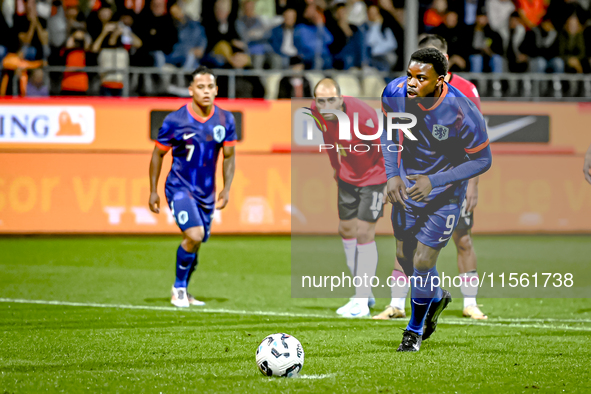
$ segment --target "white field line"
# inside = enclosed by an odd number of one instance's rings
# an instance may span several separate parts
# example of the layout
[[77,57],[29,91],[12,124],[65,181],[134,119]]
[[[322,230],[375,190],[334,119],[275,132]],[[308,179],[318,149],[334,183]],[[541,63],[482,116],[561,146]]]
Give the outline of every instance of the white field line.
[[[197,313],[215,313],[245,315],[252,315],[282,317],[316,318],[329,319],[347,319],[336,315],[330,315],[284,312],[270,311],[256,311],[193,307],[189,308],[179,308],[171,306],[130,305],[116,304],[86,303],[62,301],[35,300],[0,298],[0,303],[11,303],[32,304],[66,306],[123,309],[160,311],[167,311]],[[446,318],[442,318],[439,323],[453,325],[464,325],[485,326],[502,327],[559,329],[579,331],[591,331],[591,327],[571,326],[566,325],[565,323],[591,323],[591,319],[558,319],[550,318],[546,319],[536,318],[490,318],[486,320],[477,321],[469,319]],[[558,325],[547,323],[563,323]],[[396,320],[397,321],[406,321],[404,319]]]

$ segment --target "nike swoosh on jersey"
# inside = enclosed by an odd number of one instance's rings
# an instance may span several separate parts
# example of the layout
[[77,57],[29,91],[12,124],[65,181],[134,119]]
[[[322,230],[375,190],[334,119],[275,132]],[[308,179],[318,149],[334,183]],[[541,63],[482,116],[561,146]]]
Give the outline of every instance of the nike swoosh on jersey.
[[529,125],[535,123],[537,117],[533,116],[527,116],[522,118],[507,122],[499,125],[493,126],[488,126],[488,117],[485,117],[485,121],[487,124],[487,131],[489,138],[490,142],[496,141]]
[[452,237],[450,237],[443,239],[440,237],[439,240],[439,242],[443,242],[450,239]]
[[185,134],[183,135],[183,139],[186,140],[196,135],[196,133],[191,133],[189,134]]

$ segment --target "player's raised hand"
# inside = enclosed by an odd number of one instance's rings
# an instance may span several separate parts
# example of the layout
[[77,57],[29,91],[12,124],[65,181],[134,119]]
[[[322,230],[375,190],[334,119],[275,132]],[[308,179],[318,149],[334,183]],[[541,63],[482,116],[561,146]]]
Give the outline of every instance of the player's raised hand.
[[218,196],[216,208],[217,210],[221,210],[225,208],[228,203],[229,199],[229,192],[224,189],[220,192]]
[[160,198],[158,194],[156,193],[152,193],[150,194],[149,203],[149,207],[151,211],[155,213],[159,213],[160,211]]
[[406,191],[412,200],[419,202],[425,199],[430,193],[432,189],[432,185],[427,175],[408,175],[407,179],[416,181],[414,186],[406,190]]
[[404,182],[400,176],[396,176],[389,179],[387,183],[387,194],[388,198],[392,204],[398,203],[402,205],[405,209],[407,208],[404,200],[408,198],[405,189],[406,188]]

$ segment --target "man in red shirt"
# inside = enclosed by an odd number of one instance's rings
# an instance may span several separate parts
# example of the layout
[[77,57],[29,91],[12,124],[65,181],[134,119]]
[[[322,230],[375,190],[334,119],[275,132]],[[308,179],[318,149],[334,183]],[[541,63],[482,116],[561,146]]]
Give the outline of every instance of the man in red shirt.
[[[488,318],[479,308],[476,302],[478,287],[470,285],[472,279],[478,277],[477,268],[477,261],[472,242],[471,231],[474,222],[473,213],[478,201],[478,187],[479,177],[469,179],[466,195],[458,224],[452,236],[457,249],[458,268],[462,281],[461,291],[464,297],[464,303],[463,316],[479,320]],[[391,304],[381,313],[373,318],[377,319],[384,319],[404,317],[404,306],[408,290],[408,286],[404,288],[393,287]],[[479,94],[475,85],[458,75],[448,72],[445,81],[456,88],[473,102],[481,111]],[[419,39],[418,49],[431,47],[440,50],[448,59],[446,39],[438,35],[428,34]],[[396,280],[398,276],[405,276],[397,261],[392,275]]]
[[[325,143],[323,147],[327,151],[338,187],[339,233],[342,237],[347,263],[353,277],[368,278],[362,286],[356,287],[356,294],[347,304],[337,310],[337,313],[345,317],[364,317],[370,314],[369,308],[375,304],[369,280],[375,275],[378,261],[378,255],[375,239],[375,228],[378,219],[383,216],[383,206],[385,202],[384,190],[387,181],[384,160],[380,147],[371,144],[380,144],[379,135],[372,140],[366,140],[358,137],[355,132],[354,113],[358,116],[358,132],[365,136],[375,135],[379,130],[379,120],[376,110],[357,98],[342,96],[339,85],[333,79],[325,78],[318,83],[314,89],[315,100],[312,106],[312,111],[317,118],[322,117],[325,122],[320,122]],[[350,120],[351,128],[351,140],[339,140],[339,125],[335,114],[319,112],[323,110],[339,110],[345,113]]]

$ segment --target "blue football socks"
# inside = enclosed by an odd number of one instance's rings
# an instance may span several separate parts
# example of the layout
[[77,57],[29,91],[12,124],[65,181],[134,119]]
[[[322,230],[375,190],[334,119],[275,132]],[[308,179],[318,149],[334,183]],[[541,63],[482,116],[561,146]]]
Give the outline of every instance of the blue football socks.
[[415,279],[411,280],[411,300],[412,314],[407,329],[408,330],[422,335],[426,317],[430,306],[432,302],[438,302],[442,299],[443,293],[439,286],[432,288],[432,281],[433,277],[438,277],[438,270],[434,267],[426,271],[420,271],[415,268],[413,275]]
[[187,286],[189,277],[191,273],[191,269],[193,264],[196,260],[196,253],[190,253],[184,250],[180,244],[177,250],[176,269],[176,277],[174,285],[175,288],[186,288]]

